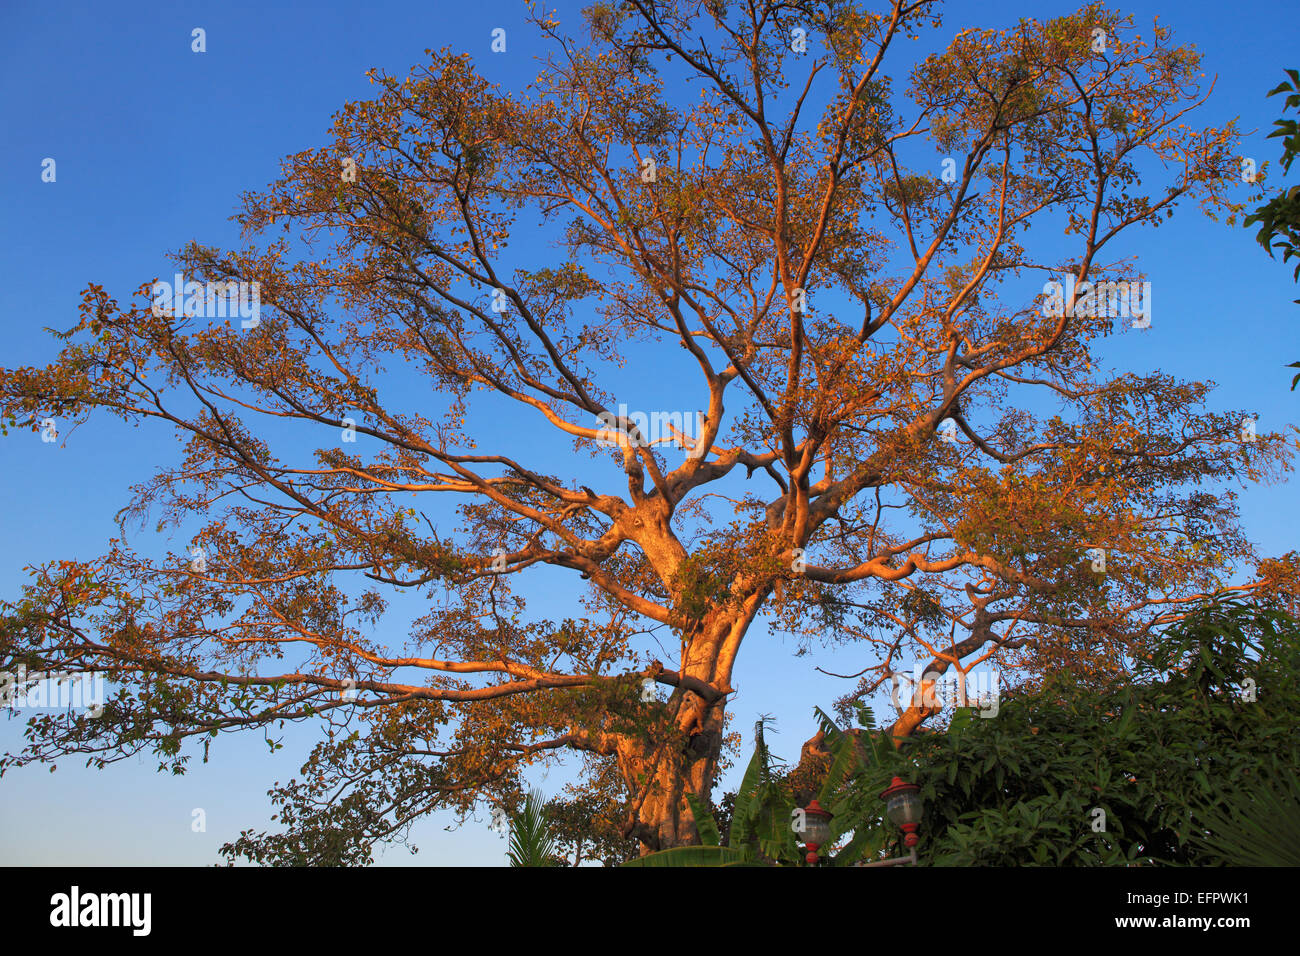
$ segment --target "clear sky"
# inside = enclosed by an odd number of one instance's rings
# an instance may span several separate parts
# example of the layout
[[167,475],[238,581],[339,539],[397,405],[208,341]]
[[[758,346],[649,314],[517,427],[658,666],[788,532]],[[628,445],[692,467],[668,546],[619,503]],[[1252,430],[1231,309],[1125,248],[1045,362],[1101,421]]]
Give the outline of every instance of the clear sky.
[[[7,0],[0,7],[0,109],[3,113],[0,190],[0,367],[52,361],[59,344],[42,330],[74,325],[80,290],[93,280],[124,301],[145,279],[170,272],[162,256],[189,240],[232,246],[238,238],[229,217],[241,192],[269,184],[283,155],[323,143],[331,114],[345,102],[374,94],[363,73],[373,66],[401,75],[431,47],[469,52],[490,81],[518,87],[535,77],[541,45],[524,23],[522,3],[494,0],[466,3],[365,0],[84,3]],[[12,772],[0,780],[0,864],[212,864],[218,846],[245,829],[269,826],[268,787],[295,774],[316,733],[300,727],[273,756],[258,734],[222,741],[184,777],[161,776],[148,756],[93,772],[68,759],[52,774],[39,766]],[[1155,291],[1155,322],[1147,335],[1122,337],[1107,354],[1116,366],[1219,382],[1212,406],[1252,408],[1266,431],[1296,420],[1300,394],[1289,393],[1287,362],[1300,358],[1300,325],[1288,268],[1267,258],[1244,229],[1229,229],[1187,209],[1136,250]],[[101,554],[129,488],[175,455],[175,439],[167,434],[96,419],[61,443],[45,444],[28,432],[0,439],[0,596],[15,598],[30,563]],[[1278,140],[1264,140],[1281,106],[1264,95],[1296,61],[1300,8],[1291,0],[1236,4],[1145,1],[1118,5],[1144,27],[1154,16],[1204,53],[1204,71],[1219,78],[1202,123],[1240,116],[1249,155],[1276,163]],[[746,732],[759,712],[777,717],[776,752],[792,760],[813,728],[809,712],[845,692],[845,684],[819,674],[759,625],[749,638],[734,678],[736,727]],[[499,864],[505,847],[482,819],[451,832],[452,818],[439,816],[416,827],[417,857],[391,849],[381,864]],[[1243,501],[1246,529],[1266,554],[1296,547],[1296,487],[1282,485],[1248,491]],[[1079,5],[1045,0],[983,0],[950,4],[942,33],[1069,13]],[[20,721],[0,718],[0,748],[16,746]],[[815,662],[855,670],[867,662],[829,654]],[[507,29],[507,53],[490,53],[490,33]],[[191,30],[206,30],[207,52],[191,53]],[[42,160],[57,161],[57,181],[41,182]],[[207,832],[191,831],[193,809],[206,811]],[[561,20],[574,22],[579,4],[559,3]],[[536,610],[558,616],[566,609],[541,601]],[[554,776],[537,782],[551,794],[561,785]]]

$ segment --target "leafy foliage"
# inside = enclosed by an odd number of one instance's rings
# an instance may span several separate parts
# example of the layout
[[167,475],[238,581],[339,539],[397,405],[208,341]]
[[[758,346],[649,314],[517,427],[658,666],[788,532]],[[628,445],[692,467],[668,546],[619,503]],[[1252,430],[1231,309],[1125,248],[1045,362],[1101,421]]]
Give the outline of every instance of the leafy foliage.
[[[1255,239],[1272,257],[1275,249],[1281,250],[1283,264],[1293,258],[1298,260],[1292,276],[1300,282],[1300,185],[1294,185],[1289,190],[1284,187],[1242,221],[1244,226],[1260,225]],[[1275,129],[1268,138],[1281,138],[1283,148],[1281,163],[1283,173],[1289,173],[1293,162],[1300,153],[1300,121],[1284,116],[1274,122]],[[1289,68],[1286,72],[1288,79],[1269,92],[1268,96],[1285,95],[1283,112],[1293,109],[1300,113],[1300,71]],[[1300,383],[1300,372],[1293,377],[1291,388],[1293,392]],[[1300,368],[1300,362],[1294,362],[1289,367]]]
[[861,806],[868,808],[891,774],[901,773],[920,785],[926,813],[920,847],[923,861],[941,865],[1037,865],[1203,864],[1244,858],[1220,847],[1220,837],[1240,840],[1246,829],[1242,814],[1267,805],[1268,796],[1251,796],[1272,779],[1293,780],[1300,757],[1300,720],[1288,703],[1300,696],[1300,625],[1283,610],[1236,601],[1221,601],[1167,630],[1134,662],[1135,683],[1102,694],[1060,676],[1032,693],[1003,699],[997,718],[984,720],[962,711],[946,732],[906,741],[898,753],[875,764],[855,782]]
[[[1134,682],[1103,693],[1061,674],[1032,691],[1003,699],[996,717],[983,719],[961,709],[944,732],[903,740],[899,748],[868,724],[859,731],[842,731],[819,712],[833,758],[818,798],[832,813],[832,846],[822,850],[829,865],[847,865],[906,853],[898,830],[883,817],[879,794],[895,774],[919,785],[925,809],[919,848],[920,864],[957,866],[1230,865],[1294,865],[1300,857],[1300,798],[1294,768],[1300,764],[1300,717],[1289,704],[1300,697],[1300,622],[1279,608],[1226,599],[1207,606],[1153,638],[1134,664]],[[760,735],[736,804],[746,818],[770,819],[788,804],[773,799],[761,812],[754,811],[766,780],[781,786]],[[798,862],[797,856],[756,852],[745,838],[731,844],[742,855],[681,853],[647,865],[713,865],[741,858],[750,862]]]
[[[756,724],[754,749],[737,791],[731,795],[727,846],[720,847],[720,831],[714,816],[697,795],[688,795],[703,847],[679,847],[653,853],[624,865],[647,866],[710,866],[745,863],[759,865],[797,865],[805,860],[793,822],[797,803],[789,774],[784,773],[766,744],[766,730],[771,720],[765,717]],[[833,843],[846,831],[838,815],[847,806],[839,797],[840,785],[860,768],[859,745],[853,734],[840,731],[820,709],[815,714],[823,724],[832,759],[819,795],[824,807],[838,816],[832,821]],[[687,852],[703,848],[711,852]],[[851,844],[850,856],[857,851]]]
[[508,859],[512,867],[543,867],[556,865],[556,844],[550,830],[550,821],[542,795],[535,790],[528,793],[520,809],[511,817],[509,839]]
[[1216,805],[1193,816],[1198,829],[1192,836],[1192,842],[1204,850],[1207,856],[1235,866],[1300,866],[1300,783],[1293,769],[1277,777],[1265,772],[1253,785],[1230,787],[1221,784]]
[[603,772],[579,785],[571,785],[572,793],[548,801],[546,808],[552,834],[555,838],[558,856],[565,865],[578,865],[587,861],[599,862],[606,866],[616,866],[637,856],[637,841],[625,835],[622,828],[624,810],[620,792],[611,786],[609,769],[603,768]]

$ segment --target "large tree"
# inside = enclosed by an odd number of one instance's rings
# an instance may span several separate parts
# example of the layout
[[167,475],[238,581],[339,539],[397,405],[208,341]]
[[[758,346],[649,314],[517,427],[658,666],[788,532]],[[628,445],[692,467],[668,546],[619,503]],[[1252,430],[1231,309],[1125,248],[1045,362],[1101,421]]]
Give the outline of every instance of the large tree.
[[[152,746],[169,768],[184,769],[187,739],[316,719],[330,727],[300,779],[277,791],[284,833],[246,835],[228,851],[264,860],[358,861],[430,809],[516,798],[525,767],[580,751],[601,806],[617,803],[622,832],[648,850],[697,841],[687,793],[708,798],[725,751],[726,715],[738,653],[759,614],[809,640],[855,642],[864,668],[850,697],[870,694],[912,655],[963,671],[990,655],[1032,677],[1058,668],[1106,679],[1124,668],[1133,642],[1219,588],[1271,593],[1293,587],[1294,561],[1261,562],[1238,528],[1232,486],[1286,467],[1282,437],[1243,432],[1243,412],[1206,409],[1207,384],[1104,369],[1093,343],[1125,326],[1085,284],[1141,279],[1120,237],[1164,223],[1181,204],[1223,205],[1239,169],[1233,127],[1195,128],[1188,114],[1204,100],[1198,54],[1096,5],[1056,20],[956,34],[942,51],[914,63],[909,38],[942,26],[929,0],[871,9],[841,0],[635,0],[588,8],[585,33],[541,15],[530,22],[554,50],[531,88],[502,91],[478,76],[469,57],[441,51],[406,79],[372,73],[378,96],[343,108],[325,145],[288,158],[279,181],[242,202],[243,248],[225,251],[192,243],[175,256],[188,279],[260,284],[259,323],[219,322],[156,306],[147,282],[127,305],[91,284],[68,345],[50,367],[0,371],[0,400],[10,423],[78,422],[100,411],[184,437],[182,460],[138,486],[122,520],[154,514],[194,533],[182,552],[151,557],[116,539],[101,559],[37,567],[22,599],[5,605],[0,666],[106,674],[116,691],[102,714],[37,719],[13,765],[76,751],[104,763]],[[574,614],[558,622],[528,613],[518,581],[571,571]],[[383,615],[395,592],[424,602],[424,616],[392,623]],[[934,710],[918,697],[892,728],[911,734]],[[1041,292],[1050,278],[1075,280],[1054,308]],[[675,660],[650,656],[668,633]]]

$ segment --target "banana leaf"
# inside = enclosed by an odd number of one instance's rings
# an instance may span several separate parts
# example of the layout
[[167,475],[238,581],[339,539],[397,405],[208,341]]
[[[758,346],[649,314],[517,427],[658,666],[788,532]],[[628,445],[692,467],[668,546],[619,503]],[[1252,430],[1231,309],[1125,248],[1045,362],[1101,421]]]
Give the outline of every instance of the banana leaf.
[[752,835],[752,825],[751,820],[754,807],[754,798],[767,774],[766,764],[768,757],[763,735],[764,721],[760,720],[756,723],[755,731],[756,737],[755,748],[737,791],[734,804],[729,844],[731,848],[739,848],[745,845]]
[[841,733],[831,746],[832,762],[817,798],[824,807],[831,803],[834,793],[847,776],[859,768],[856,738],[852,735]]
[[701,843],[706,846],[715,847],[720,846],[720,836],[716,822],[712,814],[697,794],[687,793],[686,799],[692,811]]
[[718,866],[748,862],[748,855],[743,851],[728,847],[710,846],[682,846],[660,851],[623,863],[623,867],[701,867]]

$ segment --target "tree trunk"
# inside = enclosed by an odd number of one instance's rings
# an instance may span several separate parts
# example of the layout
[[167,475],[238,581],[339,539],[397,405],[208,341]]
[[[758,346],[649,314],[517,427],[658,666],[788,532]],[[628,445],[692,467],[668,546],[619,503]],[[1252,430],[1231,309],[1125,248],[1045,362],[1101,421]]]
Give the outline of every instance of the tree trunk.
[[680,706],[669,733],[659,740],[625,740],[618,749],[619,765],[631,796],[630,834],[640,840],[642,853],[700,842],[693,814],[685,798],[688,793],[696,794],[708,805],[721,749],[726,699],[720,698],[711,704],[691,691],[678,691],[669,703],[670,708]]
[[699,843],[699,836],[686,794],[696,794],[708,806],[721,752],[731,666],[740,642],[762,600],[762,594],[753,594],[739,605],[714,609],[685,635],[680,673],[713,689],[713,695],[695,683],[693,691],[679,686],[666,705],[672,720],[666,732],[653,739],[622,738],[616,750],[619,764],[631,801],[627,832],[641,842],[642,853]]

